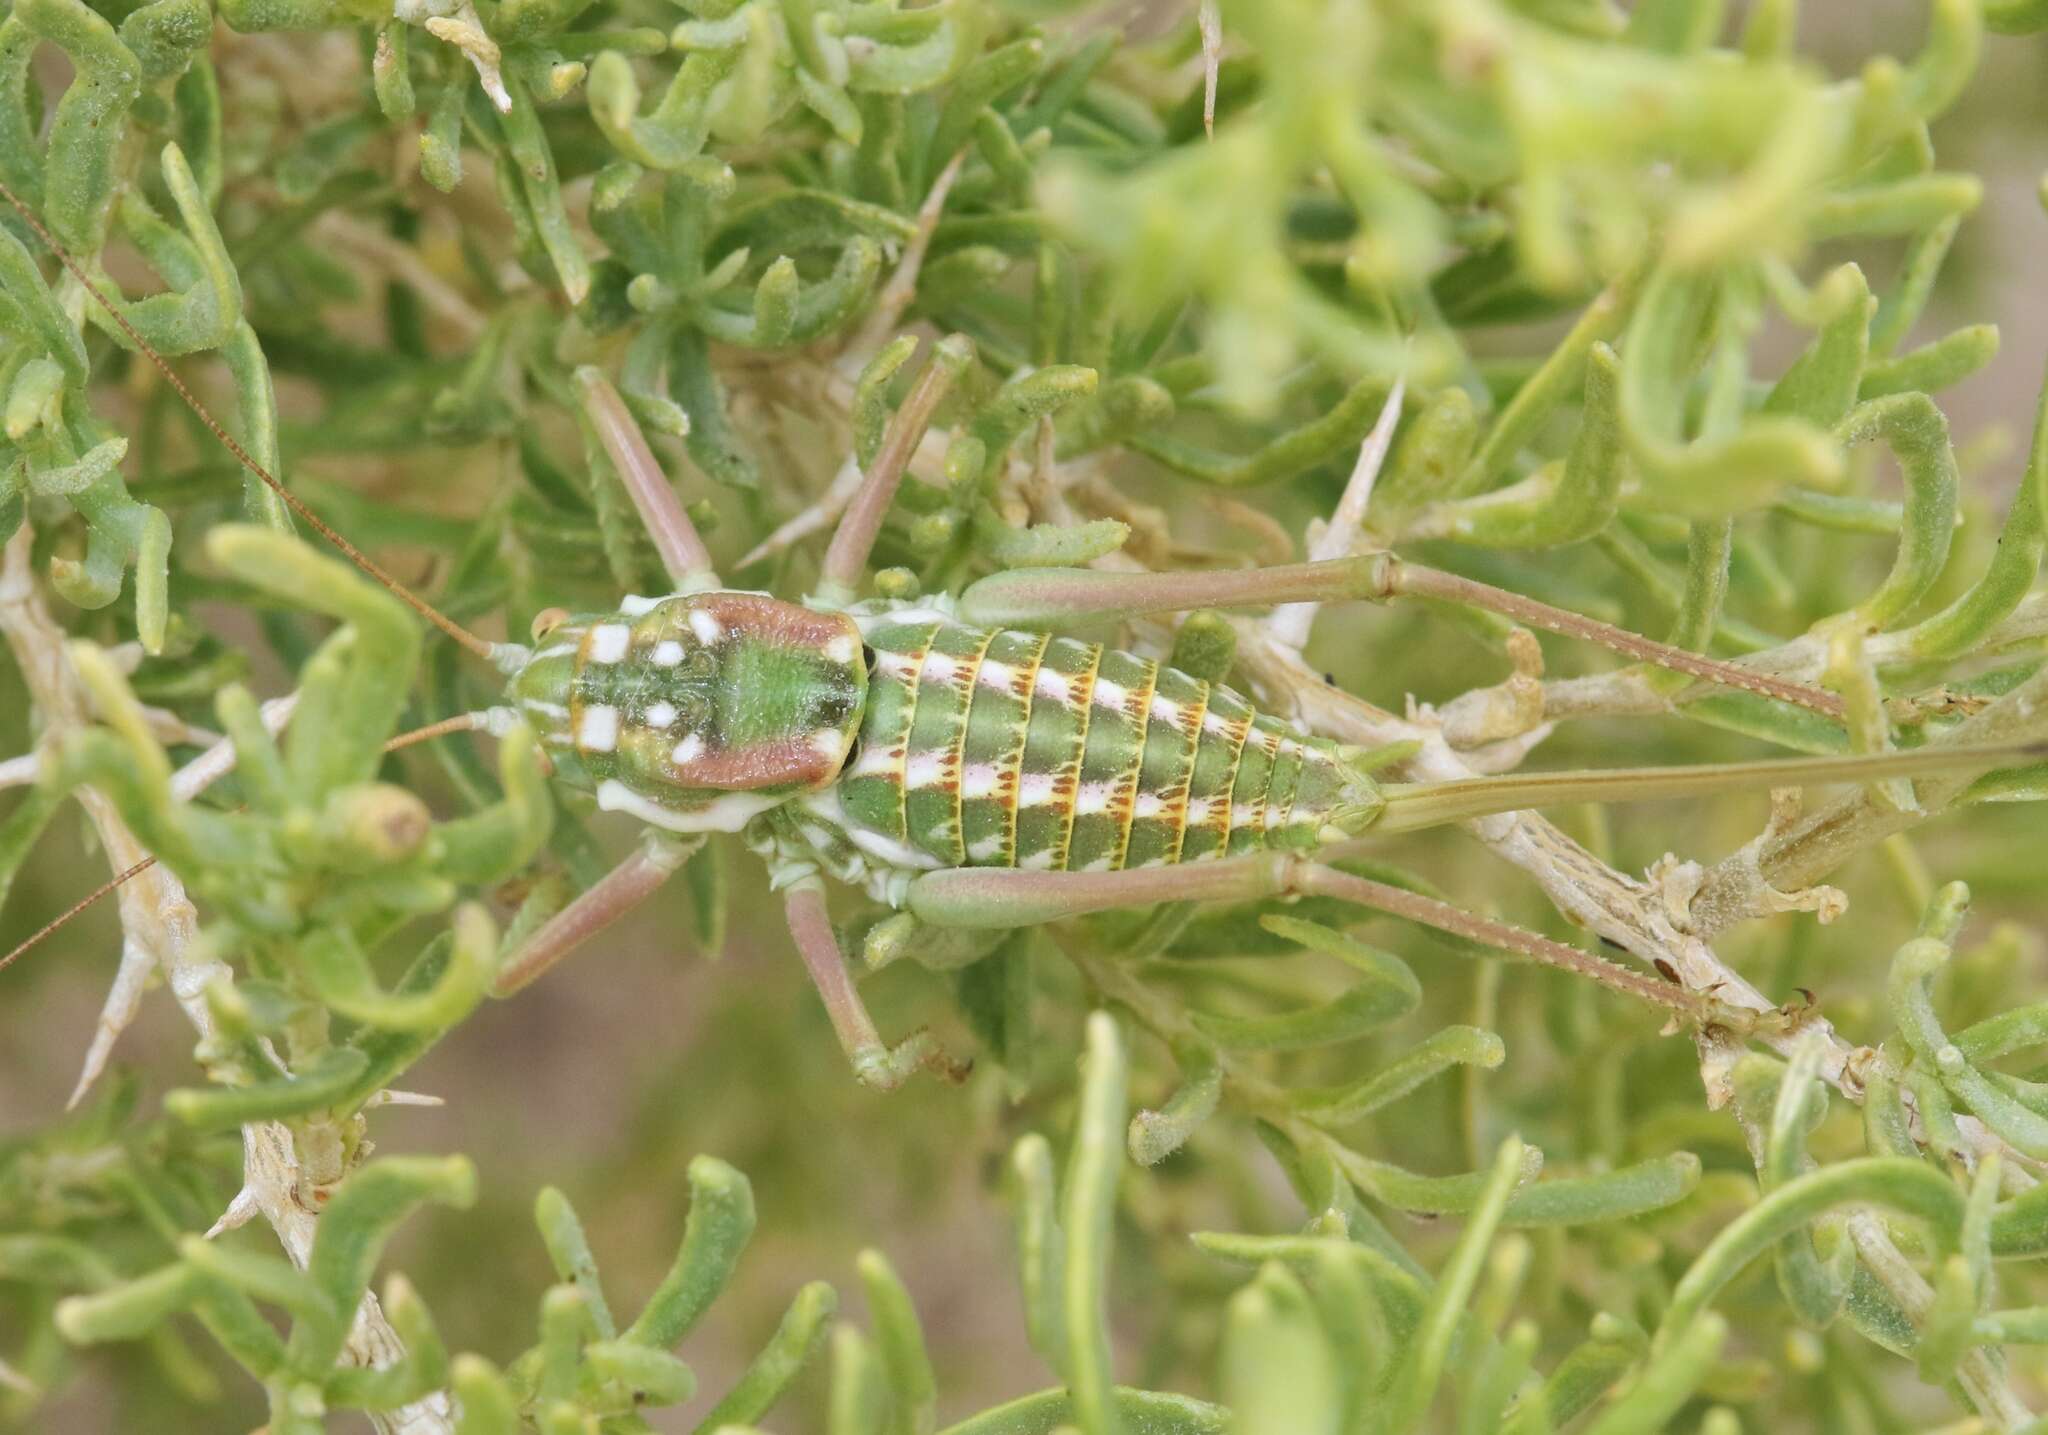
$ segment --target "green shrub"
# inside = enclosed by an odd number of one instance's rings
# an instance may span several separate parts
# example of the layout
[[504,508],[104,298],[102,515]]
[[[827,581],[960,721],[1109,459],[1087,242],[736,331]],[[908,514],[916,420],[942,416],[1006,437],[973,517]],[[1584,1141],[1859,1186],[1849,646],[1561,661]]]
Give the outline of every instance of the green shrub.
[[[821,1430],[831,1435],[1856,1430],[2031,1428],[2048,1393],[2048,1009],[2038,969],[2048,732],[2048,422],[2011,461],[1936,400],[1998,360],[1995,325],[1932,329],[1931,312],[2038,301],[2033,260],[1967,248],[1987,186],[1934,151],[2042,56],[2040,0],[1929,0],[1890,53],[1812,60],[1840,27],[1785,0],[1235,0],[1117,6],[1072,0],[402,0],[391,14],[331,0],[13,0],[0,18],[0,418],[0,888],[6,948],[117,874],[107,907],[3,962],[12,1134],[0,1146],[0,1418],[21,1428],[449,1433]],[[950,595],[1004,570],[1207,571],[1369,554],[1303,596],[1387,599],[1329,613],[1304,649],[1309,606],[1079,626],[1244,693],[1390,784],[1439,784],[1539,768],[1689,767],[1754,790],[1753,760],[1998,745],[1974,765],[1747,797],[1629,774],[1571,789],[1572,806],[1465,817],[1464,788],[1391,786],[1291,896],[1150,905],[995,933],[936,933],[849,890],[834,905],[882,1026],[924,1029],[906,1054],[973,1072],[882,1096],[856,1085],[743,845],[661,846],[569,786],[522,723],[412,746],[415,729],[488,706],[502,684],[303,528],[332,527],[464,625],[495,635],[675,586],[678,529],[642,524],[634,426],[730,582],[790,599]],[[511,954],[630,851],[684,879],[529,993]],[[859,592],[823,558],[862,474],[904,473]]]

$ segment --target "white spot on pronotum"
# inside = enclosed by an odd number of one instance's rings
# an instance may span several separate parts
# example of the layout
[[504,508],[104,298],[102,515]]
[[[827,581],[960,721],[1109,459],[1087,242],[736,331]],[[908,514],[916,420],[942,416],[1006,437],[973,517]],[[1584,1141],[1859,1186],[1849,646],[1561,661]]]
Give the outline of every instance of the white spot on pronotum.
[[841,755],[846,744],[845,736],[835,729],[826,729],[815,732],[809,741],[815,752],[828,758],[836,758]]
[[824,649],[824,655],[830,661],[836,663],[851,663],[858,653],[858,645],[852,637],[843,635],[828,642]]
[[675,746],[671,754],[673,762],[679,765],[686,765],[694,761],[703,754],[706,745],[699,734],[691,733]]
[[684,656],[684,649],[680,643],[672,639],[666,639],[657,643],[651,654],[651,661],[658,667],[673,667],[681,663]]
[[665,730],[673,724],[678,714],[674,705],[666,701],[657,701],[646,709],[642,719],[648,727],[658,730]]
[[619,602],[619,611],[625,615],[635,617],[642,616],[656,607],[665,600],[659,597],[651,597],[639,595],[627,595]]
[[622,624],[603,624],[590,630],[587,649],[589,661],[601,664],[614,664],[622,660],[630,648],[631,630]]
[[583,708],[579,722],[578,737],[581,747],[588,752],[610,753],[616,747],[619,725],[617,708],[607,705],[594,705]]
[[696,609],[689,612],[688,623],[693,633],[702,644],[709,646],[717,643],[723,635],[723,627],[710,613],[701,609]]
[[1025,774],[1020,780],[1018,794],[1019,807],[1035,807],[1047,805],[1052,801],[1054,789],[1054,779],[1050,774]]

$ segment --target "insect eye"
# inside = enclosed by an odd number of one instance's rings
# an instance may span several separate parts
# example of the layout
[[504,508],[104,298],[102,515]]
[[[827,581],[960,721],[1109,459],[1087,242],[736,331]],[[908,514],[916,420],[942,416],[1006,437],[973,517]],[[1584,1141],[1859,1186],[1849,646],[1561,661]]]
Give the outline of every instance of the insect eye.
[[566,609],[559,607],[551,607],[542,610],[534,616],[531,626],[531,636],[533,641],[538,642],[543,640],[566,620],[569,615]]

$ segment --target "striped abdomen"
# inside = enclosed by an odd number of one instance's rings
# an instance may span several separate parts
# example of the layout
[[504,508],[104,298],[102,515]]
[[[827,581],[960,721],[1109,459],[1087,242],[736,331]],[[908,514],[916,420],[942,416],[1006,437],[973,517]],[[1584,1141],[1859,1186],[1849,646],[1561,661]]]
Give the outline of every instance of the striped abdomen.
[[907,867],[995,866],[1050,870],[1105,870],[1192,861],[1272,846],[1313,847],[1333,822],[1350,822],[1377,809],[1377,792],[1331,742],[1298,734],[1228,690],[1132,654],[1044,634],[970,629],[921,613],[870,618],[862,624],[871,659],[866,709],[853,756],[836,787],[837,817],[866,851],[898,851]]

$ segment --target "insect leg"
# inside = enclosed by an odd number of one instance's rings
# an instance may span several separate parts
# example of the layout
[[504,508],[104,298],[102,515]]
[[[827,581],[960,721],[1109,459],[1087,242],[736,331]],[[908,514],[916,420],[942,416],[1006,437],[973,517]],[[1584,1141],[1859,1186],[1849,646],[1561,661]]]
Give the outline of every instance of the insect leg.
[[892,1047],[883,1042],[857,990],[828,918],[823,884],[814,877],[797,881],[785,892],[785,909],[790,931],[859,1081],[883,1091],[893,1090],[925,1067],[958,1080],[966,1070],[948,1058],[929,1032],[919,1031]]
[[939,403],[974,357],[971,341],[954,334],[938,342],[924,371],[892,418],[861,484],[851,499],[821,565],[817,597],[828,603],[844,603],[852,601],[886,514],[914,452],[926,434]]
[[527,942],[503,961],[493,985],[493,995],[507,996],[532,982],[588,939],[633,909],[659,889],[703,842],[702,836],[686,841],[651,829],[638,848],[533,933]]
[[993,628],[1034,628],[1197,608],[1340,601],[1384,601],[1399,597],[1422,597],[1470,605],[1501,614],[1530,627],[1591,641],[1623,655],[1718,685],[1740,689],[1840,718],[1843,700],[1831,692],[1684,650],[1493,586],[1375,552],[1356,556],[1255,569],[1173,573],[1140,573],[1054,568],[1019,568],[981,578],[962,593],[958,611],[961,622]]
[[1171,901],[1242,901],[1289,894],[1329,896],[1393,915],[1595,980],[1615,990],[1694,1017],[1712,1016],[1717,1003],[1674,983],[1621,966],[1577,948],[1512,925],[1479,916],[1425,895],[1360,877],[1286,853],[1264,852],[1216,861],[1098,873],[962,868],[925,873],[911,883],[905,901],[910,911],[935,926],[1014,926],[1047,922],[1105,910]]
[[678,591],[691,592],[721,587],[709,552],[619,394],[598,369],[586,365],[576,370],[575,379],[582,404]]

